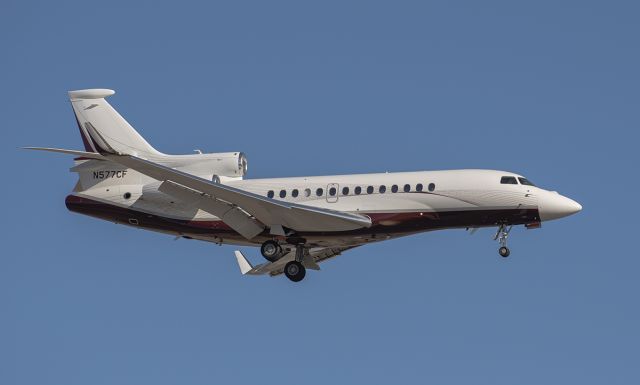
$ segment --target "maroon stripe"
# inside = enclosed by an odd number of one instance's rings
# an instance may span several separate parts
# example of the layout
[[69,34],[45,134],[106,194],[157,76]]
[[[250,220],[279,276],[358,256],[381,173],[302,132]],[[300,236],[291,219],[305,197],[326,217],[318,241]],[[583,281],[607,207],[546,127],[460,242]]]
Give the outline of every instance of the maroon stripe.
[[[338,234],[346,236],[370,236],[374,234],[397,236],[414,233],[448,228],[487,227],[495,226],[501,223],[520,225],[540,222],[539,214],[537,209],[505,209],[501,210],[491,209],[492,210],[392,213],[366,213],[371,217],[373,224],[370,228],[364,228],[350,231],[336,232],[299,233],[300,236],[334,236]],[[156,230],[169,231],[184,234],[206,235],[238,239],[244,239],[222,221],[202,221],[180,220],[140,212],[132,209],[124,208],[80,197],[69,195],[65,202],[68,210],[118,223],[130,224],[129,219],[135,219],[140,227]],[[268,237],[267,231],[253,241],[259,242],[260,238]]]

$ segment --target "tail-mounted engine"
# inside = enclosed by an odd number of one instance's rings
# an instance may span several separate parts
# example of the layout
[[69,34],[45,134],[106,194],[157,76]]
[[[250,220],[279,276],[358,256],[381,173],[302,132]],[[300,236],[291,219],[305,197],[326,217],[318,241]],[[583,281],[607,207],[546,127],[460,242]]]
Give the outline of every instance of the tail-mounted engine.
[[240,152],[230,152],[226,153],[218,153],[169,156],[161,160],[162,164],[215,182],[219,182],[231,179],[240,179],[246,174],[248,166],[248,162],[244,153]]

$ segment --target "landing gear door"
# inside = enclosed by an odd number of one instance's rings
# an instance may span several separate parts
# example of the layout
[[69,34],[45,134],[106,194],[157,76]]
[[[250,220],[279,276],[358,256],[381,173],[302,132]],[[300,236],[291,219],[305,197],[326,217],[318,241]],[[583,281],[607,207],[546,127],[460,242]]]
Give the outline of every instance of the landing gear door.
[[336,203],[338,200],[339,185],[335,183],[331,183],[327,185],[326,194],[326,199],[328,203]]

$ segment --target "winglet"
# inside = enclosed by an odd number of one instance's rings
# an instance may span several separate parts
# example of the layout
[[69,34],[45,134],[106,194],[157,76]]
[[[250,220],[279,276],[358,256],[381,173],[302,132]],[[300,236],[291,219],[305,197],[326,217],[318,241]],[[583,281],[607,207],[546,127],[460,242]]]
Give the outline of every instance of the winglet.
[[249,261],[246,258],[241,251],[236,250],[235,252],[234,252],[241,272],[244,276],[246,274],[253,269],[253,267]]

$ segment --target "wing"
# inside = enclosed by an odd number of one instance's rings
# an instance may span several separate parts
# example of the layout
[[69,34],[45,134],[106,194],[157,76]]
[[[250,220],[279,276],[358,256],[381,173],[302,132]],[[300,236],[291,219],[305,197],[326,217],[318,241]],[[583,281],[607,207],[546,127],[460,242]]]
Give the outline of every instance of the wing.
[[[242,274],[257,275],[263,275],[268,274],[271,276],[276,276],[282,274],[285,266],[288,262],[295,259],[295,248],[276,261],[261,264],[254,267],[247,259],[241,251],[235,251],[235,255]],[[314,270],[320,270],[318,264],[339,255],[343,252],[358,246],[352,246],[348,247],[332,247],[311,249],[301,262],[306,268]]]
[[46,151],[62,153],[100,160],[108,160],[128,167],[157,180],[163,182],[158,190],[182,200],[198,200],[197,207],[220,218],[228,225],[247,239],[251,239],[269,227],[272,234],[285,235],[282,231],[283,227],[302,232],[327,231],[346,231],[371,226],[371,219],[367,216],[274,200],[251,192],[212,182],[196,176],[173,169],[157,163],[130,155],[118,155],[104,152],[98,153],[54,148],[26,147],[25,149]]
[[[326,231],[347,231],[371,226],[371,219],[367,216],[274,200],[263,196],[229,186],[216,183],[144,159],[129,155],[101,154],[107,160],[121,164],[157,180],[164,182],[159,190],[171,195],[185,198],[186,194],[197,195],[201,197],[201,208],[218,216],[230,226],[251,228],[247,235],[256,232],[259,226],[268,227],[276,234],[273,230],[284,227],[301,232]],[[249,224],[253,218],[258,221]]]

